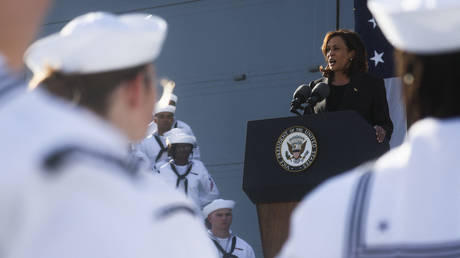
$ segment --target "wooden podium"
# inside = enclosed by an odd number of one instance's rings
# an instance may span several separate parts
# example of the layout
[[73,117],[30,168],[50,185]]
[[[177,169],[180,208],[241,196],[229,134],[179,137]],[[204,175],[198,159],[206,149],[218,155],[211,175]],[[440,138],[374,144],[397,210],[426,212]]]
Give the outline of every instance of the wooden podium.
[[288,235],[290,214],[297,204],[303,197],[326,179],[351,169],[366,161],[375,159],[389,149],[388,143],[379,144],[376,140],[375,131],[363,118],[353,111],[340,111],[303,116],[251,121],[247,125],[247,131],[243,183],[243,189],[252,202],[256,204],[263,248],[264,258],[272,258],[279,252]]

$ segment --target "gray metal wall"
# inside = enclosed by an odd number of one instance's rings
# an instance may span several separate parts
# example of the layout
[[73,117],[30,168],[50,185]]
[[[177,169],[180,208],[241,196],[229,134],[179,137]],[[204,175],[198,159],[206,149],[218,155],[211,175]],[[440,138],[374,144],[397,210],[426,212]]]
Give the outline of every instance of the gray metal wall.
[[[160,0],[156,1],[140,0],[125,1],[121,0],[57,0],[40,34],[45,35],[58,30],[71,18],[89,11],[107,11],[121,13],[137,11],[159,15],[166,19],[169,25],[168,37],[163,51],[157,62],[158,75],[168,77],[176,81],[175,93],[179,96],[177,117],[191,125],[200,143],[203,161],[214,178],[224,198],[236,200],[237,205],[234,211],[233,230],[253,246],[257,257],[262,257],[262,251],[255,207],[242,191],[242,179],[247,121],[260,119],[289,116],[288,109],[293,90],[301,83],[317,78],[319,74],[308,71],[324,62],[319,48],[325,33],[330,30],[334,30],[336,25],[336,0],[194,0],[188,1]],[[342,0],[340,4],[340,23],[342,28],[353,28],[353,0]],[[246,73],[248,79],[235,82],[234,77]]]

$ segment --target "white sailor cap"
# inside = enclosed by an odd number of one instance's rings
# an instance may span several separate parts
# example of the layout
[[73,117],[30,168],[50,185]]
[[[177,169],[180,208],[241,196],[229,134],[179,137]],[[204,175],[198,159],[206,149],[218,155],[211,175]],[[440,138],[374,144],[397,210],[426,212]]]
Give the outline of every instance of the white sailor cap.
[[155,115],[158,113],[165,112],[169,112],[174,114],[176,110],[176,104],[178,99],[177,96],[171,93],[170,95],[170,99],[168,103],[166,103],[163,105],[159,102],[157,102],[155,107],[154,114]]
[[203,213],[205,218],[206,218],[213,212],[219,209],[227,208],[232,209],[234,208],[235,204],[236,203],[232,200],[217,199],[208,204],[203,208]]
[[456,0],[369,0],[368,6],[382,31],[391,44],[397,48],[406,51],[418,54],[433,54],[456,51],[460,50],[460,1]]
[[124,69],[152,62],[160,53],[167,31],[167,23],[162,18],[146,14],[132,14],[118,15],[102,12],[92,12],[73,19],[59,32],[38,40],[29,47],[24,58],[27,65],[37,77],[55,70],[68,74],[87,74]]
[[159,114],[157,113],[167,112],[172,113],[174,114],[176,110],[176,106],[168,105],[160,106],[162,105],[156,105],[155,108],[154,115]]
[[186,133],[183,129],[179,128],[172,128],[172,129],[165,133],[167,145],[175,144],[180,143],[185,143],[195,145],[196,141],[195,137]]
[[176,105],[177,103],[178,98],[177,97],[175,94],[171,93],[170,96],[170,104],[172,104]]

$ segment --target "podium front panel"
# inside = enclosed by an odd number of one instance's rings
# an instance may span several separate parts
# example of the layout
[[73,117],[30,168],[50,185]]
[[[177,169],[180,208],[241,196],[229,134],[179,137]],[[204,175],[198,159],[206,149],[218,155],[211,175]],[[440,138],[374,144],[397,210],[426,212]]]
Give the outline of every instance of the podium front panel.
[[[376,140],[374,129],[361,117],[353,111],[341,111],[309,115],[302,117],[294,117],[249,121],[247,127],[246,147],[244,167],[243,188],[246,193],[254,203],[265,203],[299,201],[306,194],[326,179],[355,167],[364,162],[378,157],[388,149],[388,144],[379,144]],[[276,144],[289,128],[305,128],[312,133],[316,142],[316,157],[306,169],[300,171],[287,169],[280,164],[279,158],[280,146]],[[290,149],[281,154],[288,158],[294,158]]]

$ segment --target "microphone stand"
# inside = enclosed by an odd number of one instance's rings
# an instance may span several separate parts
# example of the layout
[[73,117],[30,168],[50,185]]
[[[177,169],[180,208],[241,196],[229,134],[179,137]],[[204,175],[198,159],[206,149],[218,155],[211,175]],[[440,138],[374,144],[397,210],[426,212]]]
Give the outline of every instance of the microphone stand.
[[[304,113],[302,114],[293,107],[291,107],[290,112],[297,114],[298,117],[306,124],[307,124],[307,120],[306,120],[304,115],[307,114],[313,114],[313,110],[312,108],[307,106],[306,108],[305,106]],[[307,111],[308,109],[308,113]],[[302,109],[302,106],[301,107]]]
[[[290,112],[296,114],[300,117],[302,117],[306,115],[309,115],[314,114],[314,110],[310,103],[307,102],[307,105],[305,107],[301,106],[298,108],[296,108],[292,106],[291,105]],[[296,110],[298,109],[302,109],[304,110],[303,114]]]
[[309,115],[314,114],[314,110],[312,106],[308,104],[307,104],[304,109],[304,115],[308,114]]
[[294,109],[293,106],[290,110],[290,112],[291,112],[298,115],[300,117],[302,117],[302,113],[301,115],[297,110],[298,109]]

